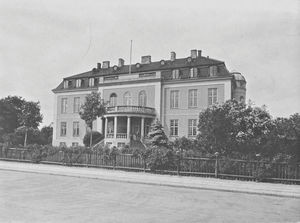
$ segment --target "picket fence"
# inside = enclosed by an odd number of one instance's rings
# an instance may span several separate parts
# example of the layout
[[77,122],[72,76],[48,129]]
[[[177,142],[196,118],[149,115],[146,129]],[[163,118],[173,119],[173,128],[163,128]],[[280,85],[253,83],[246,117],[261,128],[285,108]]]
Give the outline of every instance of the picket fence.
[[300,163],[288,164],[290,163],[270,163],[258,161],[241,160],[233,159],[224,159],[216,157],[210,158],[177,157],[179,158],[174,161],[174,165],[157,169],[154,171],[150,169],[146,161],[142,157],[129,154],[119,154],[112,156],[103,155],[96,152],[85,153],[75,152],[73,153],[61,151],[56,151],[45,156],[36,156],[36,154],[24,149],[14,148],[6,149],[2,148],[0,151],[0,159],[4,160],[53,164],[73,166],[79,166],[96,167],[116,169],[122,169],[134,171],[141,171],[172,174],[200,176],[243,180],[277,182],[295,184],[300,184]]

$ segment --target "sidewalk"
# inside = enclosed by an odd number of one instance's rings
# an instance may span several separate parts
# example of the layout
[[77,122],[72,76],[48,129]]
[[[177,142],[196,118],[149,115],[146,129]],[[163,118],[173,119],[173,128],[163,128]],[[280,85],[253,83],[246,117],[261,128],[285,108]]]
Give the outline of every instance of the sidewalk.
[[261,183],[233,180],[227,180],[211,178],[180,176],[163,175],[140,172],[131,172],[115,170],[110,170],[98,168],[74,167],[69,167],[56,165],[38,164],[4,161],[0,161],[0,170],[11,171],[28,172],[42,174],[48,174],[72,177],[89,178],[110,181],[124,182],[131,183],[153,185],[177,187],[186,188],[208,190],[212,190],[243,193],[277,196],[296,198],[300,198],[300,185],[294,185],[276,184],[268,183]]

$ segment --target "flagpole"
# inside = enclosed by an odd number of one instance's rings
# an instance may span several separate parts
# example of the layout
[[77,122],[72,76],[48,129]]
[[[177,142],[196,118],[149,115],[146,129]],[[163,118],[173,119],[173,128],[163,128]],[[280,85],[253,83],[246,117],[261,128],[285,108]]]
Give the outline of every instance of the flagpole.
[[129,70],[129,74],[131,74],[131,70],[132,60],[132,39],[130,42],[130,61]]

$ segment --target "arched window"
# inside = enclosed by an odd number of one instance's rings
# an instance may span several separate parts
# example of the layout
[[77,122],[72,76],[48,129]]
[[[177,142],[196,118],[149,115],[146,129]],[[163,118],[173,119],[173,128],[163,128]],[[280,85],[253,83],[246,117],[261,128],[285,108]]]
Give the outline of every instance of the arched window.
[[110,106],[116,106],[117,102],[117,95],[114,93],[113,92],[110,96]]
[[132,106],[132,98],[130,92],[126,92],[124,95],[124,105],[130,106],[131,104]]
[[143,106],[146,107],[147,100],[146,93],[144,90],[139,92],[139,97],[138,104],[139,106]]

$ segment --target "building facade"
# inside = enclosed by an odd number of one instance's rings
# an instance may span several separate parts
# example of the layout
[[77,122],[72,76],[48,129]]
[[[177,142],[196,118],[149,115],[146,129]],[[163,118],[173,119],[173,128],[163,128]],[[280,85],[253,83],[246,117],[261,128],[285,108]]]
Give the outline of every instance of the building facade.
[[110,66],[110,61],[105,61],[90,71],[64,78],[57,88],[53,90],[55,96],[53,146],[74,146],[83,144],[83,138],[87,130],[84,121],[80,119],[79,110],[87,95],[94,91],[99,92],[102,99],[107,104],[105,117],[98,118],[93,124],[93,130],[98,131],[105,136],[103,143],[120,147],[130,143],[133,139],[138,141],[146,136],[150,129],[150,125],[155,119],[159,119],[162,124],[167,135],[171,140],[183,136],[192,138],[196,136],[199,112],[204,109],[216,103],[222,103],[230,99],[235,99],[239,101],[244,101],[246,96],[246,79],[238,72],[229,73],[224,62],[202,56],[200,50],[191,50],[189,57],[177,59],[175,52],[171,52],[171,59],[152,62],[150,56],[141,56],[141,62],[130,65],[125,65],[124,60],[119,58],[118,65]]

